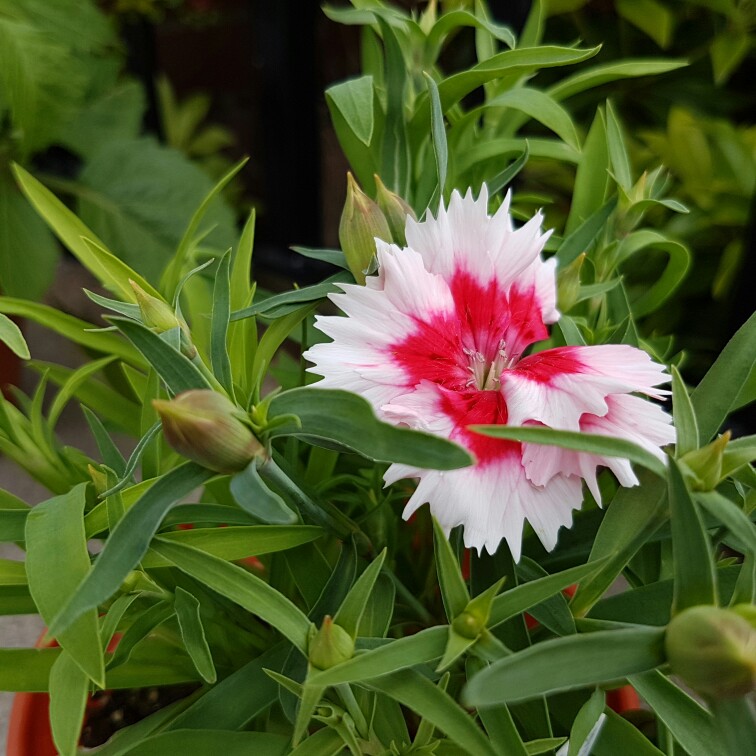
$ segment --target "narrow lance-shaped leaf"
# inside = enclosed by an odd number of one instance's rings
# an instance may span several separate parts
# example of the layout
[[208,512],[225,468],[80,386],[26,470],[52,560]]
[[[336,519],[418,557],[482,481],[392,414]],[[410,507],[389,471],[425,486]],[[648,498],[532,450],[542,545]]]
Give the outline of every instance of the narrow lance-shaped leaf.
[[271,524],[291,524],[298,521],[298,516],[277,493],[267,486],[260,476],[257,467],[257,463],[254,459],[245,469],[232,477],[230,483],[230,490],[236,502],[247,512],[260,521]]
[[287,638],[304,654],[307,649],[307,637],[311,622],[291,601],[266,582],[239,567],[188,546],[157,539],[152,545],[154,551],[174,564],[181,570],[272,625]]
[[691,400],[697,416],[699,429],[699,442],[704,445],[715,435],[731,410],[756,361],[756,313],[754,313],[729,341],[691,396]]
[[686,608],[702,604],[715,605],[717,601],[714,563],[710,542],[700,514],[685,484],[677,462],[670,458],[669,481],[669,495],[674,561],[674,588],[673,611],[679,612]]
[[471,458],[465,450],[449,441],[432,435],[400,428],[379,421],[368,403],[357,395],[343,391],[302,387],[281,393],[272,399],[269,409],[269,420],[279,416],[294,415],[300,419],[300,426],[288,425],[277,427],[271,431],[271,436],[282,435],[304,436],[309,439],[337,443],[378,461],[393,461],[428,469],[454,469],[471,464]]
[[469,593],[461,572],[459,564],[447,537],[437,520],[433,518],[434,548],[436,567],[442,597],[447,618],[450,623],[460,614],[464,611],[470,599]]
[[481,707],[492,706],[502,703],[528,700],[543,695],[605,682],[650,669],[662,664],[664,660],[663,642],[664,630],[659,628],[632,627],[628,629],[595,632],[582,635],[572,635],[544,642],[497,661],[470,681],[463,692],[463,701],[470,705]]
[[30,355],[28,347],[21,331],[15,323],[6,316],[0,313],[0,343],[4,344],[15,354],[22,359],[30,359]]
[[180,587],[176,588],[175,599],[175,610],[184,644],[198,671],[205,681],[212,684],[216,682],[217,677],[211,652],[207,642],[200,614],[200,605],[198,600],[191,594]]
[[214,375],[229,394],[233,398],[233,384],[227,340],[231,309],[230,296],[230,267],[231,253],[229,249],[223,256],[218,264],[213,291],[213,303],[211,325],[211,363]]
[[72,597],[77,595],[77,587],[91,575],[83,521],[86,485],[82,483],[72,489],[68,493],[51,499],[35,507],[28,515],[26,526],[26,570],[32,595],[43,618],[51,627],[51,633],[81,669],[100,686],[104,686],[104,664],[99,642],[99,630],[94,606],[86,607],[76,614],[65,627],[55,628],[54,618]]
[[448,165],[448,149],[446,133],[438,88],[437,84],[429,74],[425,73],[426,80],[431,103],[431,132],[437,171],[438,183],[430,204],[431,211],[435,212],[435,202],[443,201]]
[[334,622],[343,628],[352,638],[356,638],[361,619],[386,557],[387,552],[385,547],[372,563],[365,570],[352,587],[339,608],[334,618]]
[[676,367],[671,366],[673,399],[674,421],[676,433],[676,441],[675,456],[678,458],[688,452],[698,448],[698,440],[699,434],[695,412],[686,387]]
[[524,442],[559,446],[579,451],[613,457],[625,458],[642,465],[660,476],[665,476],[665,464],[645,449],[627,440],[601,435],[578,432],[557,430],[543,426],[531,426],[471,425],[469,429],[487,436]]
[[166,512],[177,502],[215,474],[190,462],[176,468],[159,480],[130,508],[119,522],[93,566],[70,599],[58,612],[50,624],[50,633],[58,635],[69,627],[84,613],[93,609],[106,600],[119,588],[128,574],[145,554],[152,538]]

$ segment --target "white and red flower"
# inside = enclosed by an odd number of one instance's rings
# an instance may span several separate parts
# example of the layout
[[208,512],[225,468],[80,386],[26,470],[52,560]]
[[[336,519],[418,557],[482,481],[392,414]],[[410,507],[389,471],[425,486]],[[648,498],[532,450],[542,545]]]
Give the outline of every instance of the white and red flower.
[[304,355],[315,364],[309,370],[323,377],[319,387],[346,389],[366,397],[384,420],[444,436],[464,445],[477,459],[474,466],[449,472],[416,469],[394,463],[384,476],[388,484],[406,477],[420,480],[404,511],[405,520],[425,502],[446,531],[463,524],[465,545],[493,553],[505,537],[515,558],[519,560],[523,525],[527,519],[547,550],[555,547],[560,527],[571,525],[572,511],[581,505],[583,479],[598,500],[596,467],[609,466],[623,486],[638,484],[628,461],[552,447],[490,438],[470,431],[467,426],[479,424],[538,424],[629,439],[663,459],[660,446],[675,440],[669,417],[659,406],[629,392],[659,398],[668,392],[655,388],[669,380],[662,365],[655,364],[644,351],[627,345],[569,346],[523,355],[529,346],[548,337],[547,325],[557,321],[555,259],[543,260],[540,254],[550,233],[542,233],[540,213],[515,231],[508,211],[509,197],[492,217],[487,213],[488,197],[485,185],[477,199],[454,192],[448,206],[421,223],[407,219],[405,249],[377,240],[378,275],[368,277],[365,286],[342,285],[343,292],[330,296],[347,316],[318,317],[317,326],[334,341],[316,345]]

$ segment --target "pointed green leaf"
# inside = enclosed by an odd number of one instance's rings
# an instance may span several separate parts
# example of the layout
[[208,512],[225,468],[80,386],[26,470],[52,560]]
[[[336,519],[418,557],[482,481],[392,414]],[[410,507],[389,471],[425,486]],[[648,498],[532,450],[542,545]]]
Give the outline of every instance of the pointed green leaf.
[[675,456],[679,458],[688,452],[697,449],[699,434],[695,412],[686,387],[676,367],[672,365],[671,369],[673,398],[674,422],[676,433],[676,443]]
[[754,313],[729,341],[691,396],[691,400],[697,416],[699,429],[699,441],[702,446],[712,439],[730,412],[756,361],[756,313]]
[[728,751],[724,746],[710,714],[670,680],[657,670],[631,676],[630,682],[685,750],[692,756],[727,756]]
[[696,493],[695,500],[706,510],[720,522],[736,537],[750,549],[751,553],[756,555],[756,526],[740,507],[722,494],[716,491]]
[[[438,86],[429,73],[424,73],[431,103],[431,133],[437,172],[437,188],[433,196],[441,201],[444,196],[448,166],[448,149],[446,132],[439,93]],[[433,199],[431,201],[431,211],[435,211]]]
[[207,380],[198,369],[186,356],[163,340],[160,336],[145,326],[132,320],[116,316],[110,316],[106,318],[115,325],[134,345],[142,354],[149,364],[153,366],[173,394],[177,394],[192,389],[204,389],[211,388]]
[[177,502],[211,477],[213,473],[192,463],[185,463],[170,472],[156,482],[126,513],[110,536],[92,569],[78,585],[76,592],[58,611],[50,623],[50,633],[58,636],[74,623],[82,614],[95,608],[116,592],[128,574],[145,554],[166,512]]
[[665,464],[642,447],[624,439],[609,436],[579,432],[557,430],[544,426],[524,426],[520,427],[499,425],[470,425],[468,429],[486,436],[524,442],[558,446],[584,452],[606,456],[624,458],[642,465],[660,476],[665,476]]
[[447,626],[437,626],[420,631],[413,635],[392,641],[375,649],[357,654],[349,660],[327,670],[311,675],[310,680],[314,685],[332,685],[363,681],[440,658],[444,652],[447,639]]
[[257,464],[254,459],[244,470],[232,476],[230,483],[230,490],[235,500],[241,508],[260,521],[270,524],[292,524],[298,522],[298,515],[286,503],[282,498],[267,486],[260,476],[257,468]]
[[334,622],[342,627],[352,638],[356,638],[361,619],[385,560],[387,552],[385,547],[365,570],[351,588],[334,617]]
[[469,593],[461,572],[459,564],[447,536],[436,519],[433,518],[434,547],[436,566],[442,597],[447,618],[450,623],[465,610],[470,599]]
[[405,670],[371,680],[368,687],[393,698],[403,705],[408,707],[447,735],[451,740],[468,753],[483,756],[494,756],[495,752],[489,740],[477,726],[471,716],[466,712],[446,693],[425,677],[412,670]]
[[233,384],[227,340],[231,309],[230,298],[230,269],[231,253],[229,249],[220,259],[214,282],[211,327],[211,363],[214,375],[230,396],[233,396]]
[[217,677],[211,652],[207,642],[200,614],[200,603],[192,594],[177,586],[175,594],[175,610],[184,644],[198,671],[205,681],[212,684],[216,682]]
[[439,437],[393,426],[378,420],[369,404],[359,396],[345,391],[303,387],[280,393],[272,399],[269,409],[269,421],[279,416],[294,415],[300,418],[301,426],[284,425],[271,430],[271,436],[284,435],[303,436],[313,441],[317,440],[337,443],[378,461],[393,461],[428,469],[454,469],[471,464],[470,455],[459,446]]
[[468,705],[483,707],[510,702],[523,701],[543,695],[610,681],[653,668],[664,662],[663,638],[664,629],[640,627],[567,636],[546,641],[499,660],[473,678],[463,692],[463,701]]
[[686,608],[702,604],[715,605],[717,600],[715,571],[711,545],[699,511],[692,499],[684,481],[677,462],[670,458],[669,481],[669,495],[675,582],[674,587],[673,612],[679,612]]
[[267,583],[246,570],[191,547],[159,538],[152,542],[152,549],[187,574],[269,623],[294,644],[302,653],[306,653],[310,621],[292,602]]
[[135,294],[129,283],[129,279],[133,280],[149,294],[160,297],[159,293],[144,279],[121,260],[111,253],[92,231],[51,192],[42,184],[18,164],[13,164],[13,171],[21,189],[45,221],[65,245],[90,272],[105,286],[120,295],[126,302],[136,302]]
[[105,681],[103,657],[99,642],[99,631],[96,612],[93,605],[77,613],[65,628],[53,629],[54,619],[76,594],[78,587],[91,573],[83,521],[86,485],[81,483],[66,494],[52,498],[36,506],[29,514],[26,525],[26,570],[29,580],[29,588],[42,617],[51,628],[51,633],[86,675],[102,688]]
[[605,694],[603,690],[597,688],[587,702],[582,706],[575,719],[570,732],[568,751],[567,756],[580,756],[584,752],[583,747],[604,710],[605,704]]
[[347,80],[331,86],[326,90],[325,95],[332,105],[338,109],[346,123],[357,138],[366,146],[370,146],[373,135],[374,125],[374,114],[373,107],[374,103],[373,76],[367,75],[361,77]]
[[77,754],[86,705],[89,695],[89,679],[67,651],[63,651],[52,666],[50,673],[50,725],[54,742],[60,756],[73,756]]
[[20,358],[26,360],[30,359],[30,355],[28,347],[21,331],[15,323],[6,316],[0,313],[0,343],[4,344],[15,354]]
[[477,642],[477,638],[470,638],[464,637],[455,632],[450,625],[448,632],[447,643],[442,657],[436,668],[436,672],[441,672],[445,670],[450,666],[470,648]]

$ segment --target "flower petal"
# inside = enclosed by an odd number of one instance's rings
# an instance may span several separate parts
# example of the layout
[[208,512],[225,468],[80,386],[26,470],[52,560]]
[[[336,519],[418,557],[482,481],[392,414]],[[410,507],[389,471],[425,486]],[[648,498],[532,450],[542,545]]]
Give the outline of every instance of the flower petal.
[[515,561],[520,560],[522,531],[525,520],[529,521],[545,548],[552,550],[556,544],[559,528],[571,525],[573,510],[580,506],[582,495],[580,479],[557,475],[544,487],[536,487],[527,479],[518,454],[514,453],[501,458],[492,464],[448,472],[417,471],[393,465],[386,473],[387,483],[417,473],[420,480],[403,513],[405,521],[424,503],[429,503],[431,511],[447,533],[458,525],[464,525],[464,546],[495,553],[502,539],[506,540]]
[[553,428],[576,431],[580,429],[580,419],[585,412],[602,417],[608,412],[607,395],[628,392],[640,392],[659,399],[669,392],[654,387],[670,380],[662,365],[655,364],[645,351],[626,345],[598,345],[587,347],[564,347],[539,352],[524,359],[502,374],[501,381],[509,410],[509,424],[519,425],[529,421],[540,422]]

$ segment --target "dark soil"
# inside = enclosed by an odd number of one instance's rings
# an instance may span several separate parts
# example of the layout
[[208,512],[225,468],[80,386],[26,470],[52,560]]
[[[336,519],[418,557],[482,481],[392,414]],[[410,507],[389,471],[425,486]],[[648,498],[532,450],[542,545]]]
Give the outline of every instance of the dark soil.
[[109,691],[99,691],[92,695],[88,703],[86,717],[79,745],[90,748],[103,744],[117,731],[135,723],[166,706],[191,694],[199,686],[194,683],[173,686]]

